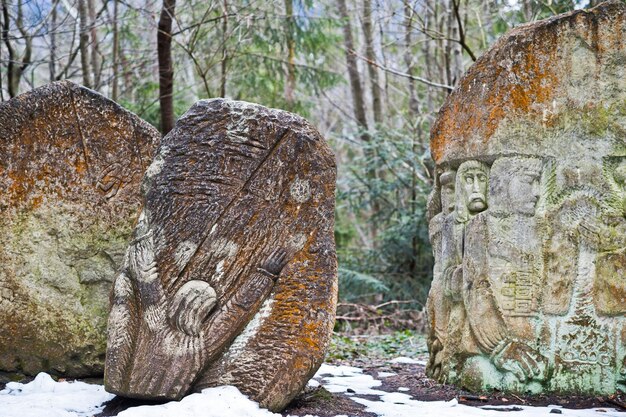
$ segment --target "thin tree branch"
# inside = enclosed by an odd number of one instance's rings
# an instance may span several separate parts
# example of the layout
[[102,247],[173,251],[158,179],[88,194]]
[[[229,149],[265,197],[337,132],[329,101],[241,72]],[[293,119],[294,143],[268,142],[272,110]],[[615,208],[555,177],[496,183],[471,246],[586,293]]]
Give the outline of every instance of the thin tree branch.
[[433,87],[440,88],[450,91],[454,90],[454,87],[444,84],[437,83],[418,76],[411,75],[391,68],[386,67],[374,61],[370,61],[365,57],[361,56],[354,51],[350,49],[349,53],[377,67],[386,72],[393,74],[397,76],[405,77],[422,83]]

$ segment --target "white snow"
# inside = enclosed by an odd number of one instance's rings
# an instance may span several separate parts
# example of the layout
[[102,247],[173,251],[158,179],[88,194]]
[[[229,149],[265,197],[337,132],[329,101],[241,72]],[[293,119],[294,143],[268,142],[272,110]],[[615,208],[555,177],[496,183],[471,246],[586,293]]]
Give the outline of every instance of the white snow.
[[313,378],[321,378],[321,383],[326,390],[333,393],[343,393],[365,395],[377,395],[383,391],[373,390],[371,388],[382,385],[382,381],[376,380],[371,376],[364,374],[362,369],[348,366],[335,366],[323,364]]
[[307,387],[316,388],[320,386],[320,385],[319,381],[315,380],[316,379],[312,379],[308,381],[307,386]]
[[282,416],[260,408],[258,404],[250,400],[235,387],[231,386],[222,386],[214,388],[207,388],[200,393],[188,395],[180,401],[173,401],[162,405],[140,406],[130,408],[118,414],[118,417],[166,417],[177,416],[210,417],[280,417]]
[[[332,392],[345,394],[352,400],[365,406],[367,411],[382,417],[455,417],[459,416],[504,417],[535,417],[551,415],[550,409],[560,408],[564,417],[596,417],[605,416],[616,417],[625,415],[609,408],[577,410],[565,409],[556,406],[540,407],[518,406],[487,406],[479,408],[459,404],[457,400],[447,401],[417,401],[409,394],[401,392],[387,392],[377,389],[382,383],[359,368],[324,364],[308,384],[311,388],[320,385]],[[0,417],[87,417],[99,413],[107,402],[115,396],[105,392],[103,386],[76,382],[55,382],[49,375],[41,373],[29,384],[9,383],[0,394]],[[178,416],[201,417],[277,417],[281,416],[263,409],[231,386],[204,389],[201,393],[189,395],[180,401],[157,405],[132,407],[118,414],[118,417],[163,417]],[[492,408],[510,409],[514,407],[520,411],[497,411]],[[378,399],[360,398],[364,395],[378,397]],[[408,391],[404,386],[397,391]],[[342,414],[334,417],[347,417]]]
[[393,359],[392,358],[389,362],[391,363],[408,364],[426,365],[426,361],[420,360],[416,360],[411,358],[405,357],[398,357]]
[[[565,409],[555,406],[541,407],[519,406],[485,406],[489,408],[497,408],[510,409],[515,407],[523,410],[506,412],[473,407],[461,404],[455,399],[448,401],[414,401],[410,395],[398,392],[388,392],[372,389],[381,385],[380,382],[362,373],[362,369],[342,366],[334,366],[324,364],[314,378],[321,378],[321,386],[332,392],[345,392],[349,387],[356,392],[348,394],[352,400],[365,406],[367,411],[382,417],[456,417],[461,416],[466,417],[505,417],[509,415],[513,417],[535,417],[560,414],[550,414],[551,408],[561,408],[562,416],[573,417],[594,417],[607,416],[616,417],[625,415],[609,408],[577,410]],[[357,394],[379,395],[379,400],[359,398]],[[406,363],[403,359],[395,363]]]
[[0,417],[87,417],[100,412],[103,407],[103,403],[112,399],[114,395],[105,392],[103,386],[78,382],[56,382],[47,374],[40,372],[33,381],[27,384],[12,382],[8,383],[5,389],[0,392]]
[[390,372],[378,372],[377,375],[378,378],[386,378],[388,377],[397,375],[396,373]]

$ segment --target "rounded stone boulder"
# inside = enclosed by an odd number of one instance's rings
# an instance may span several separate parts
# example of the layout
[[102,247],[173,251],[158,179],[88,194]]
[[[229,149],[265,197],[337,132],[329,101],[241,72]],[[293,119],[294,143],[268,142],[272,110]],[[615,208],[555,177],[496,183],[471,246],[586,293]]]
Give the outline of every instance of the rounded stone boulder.
[[106,327],[110,288],[127,246],[140,209],[140,182],[161,137],[157,131],[134,115],[97,93],[69,82],[59,82],[36,89],[0,104],[0,268],[0,372],[34,375],[41,371],[72,377],[102,375],[104,366]]
[[440,381],[456,383],[472,390],[493,389],[516,391],[609,394],[626,388],[626,181],[626,3],[611,0],[589,10],[580,10],[518,27],[501,38],[468,71],[443,106],[431,132],[431,149],[437,172],[431,203],[430,236],[435,258],[433,280],[427,305],[430,321],[428,374]]
[[146,172],[143,185],[144,209],[127,252],[125,264],[115,282],[108,331],[105,389],[122,396],[149,399],[178,399],[191,392],[218,385],[233,385],[264,407],[280,411],[305,385],[322,363],[333,331],[337,293],[337,265],[334,239],[335,159],[322,136],[306,120],[287,112],[238,101],[217,99],[197,102],[164,139],[157,155]]

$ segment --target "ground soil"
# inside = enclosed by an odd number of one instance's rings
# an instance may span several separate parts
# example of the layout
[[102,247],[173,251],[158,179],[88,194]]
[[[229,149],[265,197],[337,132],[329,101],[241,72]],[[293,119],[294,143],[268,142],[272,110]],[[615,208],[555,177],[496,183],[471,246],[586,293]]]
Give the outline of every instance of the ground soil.
[[[523,405],[539,406],[558,405],[568,408],[598,408],[615,409],[626,413],[626,394],[620,393],[610,397],[597,397],[546,395],[528,396],[497,392],[478,394],[465,391],[449,385],[438,384],[425,375],[424,365],[416,364],[391,363],[386,359],[367,359],[362,357],[355,360],[332,361],[334,365],[347,365],[359,367],[366,373],[381,381],[383,385],[375,389],[390,392],[398,392],[400,388],[404,388],[401,392],[411,395],[415,400],[426,401],[449,401],[456,398],[459,403],[476,407],[505,406],[512,411],[518,406]],[[294,399],[281,414],[285,416],[301,416],[310,415],[322,417],[333,417],[339,415],[346,415],[358,417],[375,417],[376,415],[365,411],[365,407],[351,400],[348,395],[330,393],[322,387],[308,388]],[[95,417],[104,417],[113,416],[130,407],[155,403],[117,397],[108,403],[103,411]],[[378,376],[378,372],[388,372],[396,374],[382,379]],[[360,396],[372,400],[378,400],[377,396]],[[5,384],[0,383],[0,390],[4,389]],[[86,382],[100,382],[95,379]]]
[[[610,397],[598,397],[546,395],[528,396],[497,392],[478,394],[468,392],[452,386],[439,384],[426,376],[424,365],[395,363],[384,360],[377,360],[371,361],[360,359],[355,361],[340,361],[334,363],[359,367],[366,373],[381,381],[383,385],[375,389],[390,392],[396,392],[402,387],[409,389],[400,391],[410,395],[416,400],[423,401],[449,401],[456,398],[459,403],[475,407],[506,406],[513,411],[519,405],[532,406],[538,406],[559,405],[565,408],[598,408],[615,409],[626,413],[626,394],[620,393]],[[375,415],[364,411],[365,407],[348,399],[345,394],[332,394],[320,387],[314,390],[303,393],[289,404],[282,416],[304,416],[309,414],[321,417],[333,417],[339,414],[362,417],[375,417]],[[378,377],[378,372],[392,372],[397,375],[382,378]],[[333,408],[335,404],[341,404],[340,408]],[[378,396],[367,399],[377,400]]]

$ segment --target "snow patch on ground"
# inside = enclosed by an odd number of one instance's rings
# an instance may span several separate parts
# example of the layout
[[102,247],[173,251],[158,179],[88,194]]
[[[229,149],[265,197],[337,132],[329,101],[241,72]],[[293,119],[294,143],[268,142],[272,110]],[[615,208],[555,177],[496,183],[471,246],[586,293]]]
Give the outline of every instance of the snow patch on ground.
[[321,385],[327,390],[332,393],[343,393],[365,395],[380,395],[381,391],[371,389],[377,387],[382,385],[381,381],[375,379],[371,376],[363,373],[363,369],[347,366],[335,366],[323,364],[314,377],[320,380]]
[[222,386],[218,387],[205,389],[200,393],[188,395],[180,401],[174,401],[160,405],[140,406],[130,408],[118,414],[118,417],[168,417],[177,416],[210,417],[280,417],[282,416],[260,408],[258,404],[250,400],[245,396],[234,386]]
[[[582,410],[566,409],[556,406],[541,407],[519,406],[487,406],[480,408],[459,404],[456,399],[449,401],[421,401],[413,400],[411,395],[399,392],[388,392],[372,389],[381,385],[380,381],[364,374],[361,369],[352,367],[328,365],[324,364],[314,378],[319,379],[323,387],[332,392],[344,392],[354,401],[365,406],[367,411],[382,417],[462,417],[505,417],[509,415],[513,417],[535,417],[560,414],[550,414],[551,409],[556,408],[561,409],[563,416],[572,417],[595,417],[606,416],[617,417],[625,415],[613,409],[586,409]],[[357,395],[374,395],[379,396],[379,400],[360,398]],[[411,364],[417,362],[412,360],[404,362],[406,358],[396,358],[401,360],[394,363],[406,363]]]
[[27,384],[12,382],[8,383],[5,389],[0,392],[0,417],[89,417],[101,411],[104,403],[114,398],[113,394],[106,393],[103,386],[78,382],[55,382],[48,374],[40,373],[33,381]]
[[416,360],[411,358],[405,357],[399,357],[392,359],[388,362],[392,363],[405,364],[409,364],[426,365],[426,361],[420,360]]
[[[616,417],[625,415],[612,409],[592,409],[580,410],[564,409],[556,406],[540,407],[518,406],[488,406],[477,408],[459,404],[457,400],[447,401],[416,401],[411,395],[401,392],[387,392],[376,389],[382,382],[364,373],[362,369],[348,366],[334,366],[324,363],[308,386],[313,387],[321,385],[329,391],[347,395],[352,400],[366,407],[366,411],[381,417],[455,417],[460,416],[475,417],[535,417],[551,415],[550,410],[559,408],[565,417]],[[29,384],[9,383],[0,394],[0,417],[87,417],[99,413],[107,402],[115,396],[105,392],[102,386],[76,382],[55,382],[49,375],[41,373]],[[231,385],[204,389],[201,393],[189,395],[181,400],[158,405],[132,407],[120,413],[118,417],[163,417],[178,416],[201,417],[279,417],[280,415],[261,408]],[[364,395],[379,397],[376,399],[358,397]],[[407,391],[403,386],[397,391]],[[343,414],[334,417],[348,417]]]

